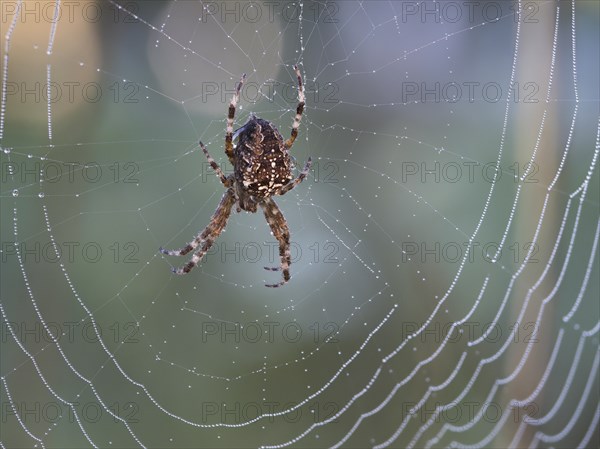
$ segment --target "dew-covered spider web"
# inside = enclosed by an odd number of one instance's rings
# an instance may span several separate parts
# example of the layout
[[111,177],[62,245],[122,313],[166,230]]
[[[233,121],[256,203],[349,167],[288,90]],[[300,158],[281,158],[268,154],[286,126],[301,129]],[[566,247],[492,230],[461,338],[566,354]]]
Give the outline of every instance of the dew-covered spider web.
[[[2,269],[1,287],[0,448],[131,447],[191,448],[282,447],[599,447],[599,164],[600,140],[599,2],[588,0],[495,2],[369,1],[238,2],[234,1],[1,1],[0,125]],[[184,277],[171,273],[191,257],[164,256],[158,247],[181,248],[207,225],[224,191],[197,144],[200,139],[227,174],[233,170],[223,151],[228,103],[242,73],[247,73],[236,116],[236,129],[253,114],[273,122],[287,139],[298,103],[293,65],[298,63],[306,85],[306,108],[293,149],[296,177],[310,155],[314,164],[307,179],[287,194],[275,198],[291,229],[291,281],[278,289],[263,286],[280,281],[281,273],[262,269],[279,265],[279,249],[263,214],[232,213],[226,228],[200,266]]]

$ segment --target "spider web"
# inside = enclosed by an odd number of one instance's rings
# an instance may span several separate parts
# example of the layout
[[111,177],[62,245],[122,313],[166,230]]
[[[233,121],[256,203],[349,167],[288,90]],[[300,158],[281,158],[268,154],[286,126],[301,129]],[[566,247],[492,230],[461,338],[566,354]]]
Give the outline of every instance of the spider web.
[[[450,2],[349,1],[339,2],[59,2],[3,1],[0,123],[2,224],[0,447],[598,447],[599,287],[598,277],[600,110],[598,54],[599,5],[592,1]],[[299,64],[307,89],[307,105],[292,153],[298,170],[310,155],[315,163],[307,180],[276,200],[291,227],[292,281],[277,290],[264,288],[282,274],[262,269],[279,263],[276,243],[262,214],[232,214],[225,230],[200,266],[182,278],[170,272],[188,259],[159,255],[158,247],[180,248],[207,224],[224,190],[196,144],[200,138],[227,173],[231,170],[223,151],[227,106],[241,73],[248,75],[236,116],[237,128],[253,113],[274,123],[287,139],[298,100],[292,65]]]

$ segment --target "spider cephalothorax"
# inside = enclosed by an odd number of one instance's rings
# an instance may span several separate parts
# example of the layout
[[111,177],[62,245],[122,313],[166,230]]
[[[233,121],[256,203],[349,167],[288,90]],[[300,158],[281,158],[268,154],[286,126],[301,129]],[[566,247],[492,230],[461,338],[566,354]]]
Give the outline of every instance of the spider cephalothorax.
[[[263,210],[264,214],[274,236],[278,240],[281,265],[277,268],[265,268],[272,271],[283,270],[283,281],[276,284],[268,284],[269,287],[278,287],[290,280],[289,267],[291,263],[289,229],[286,221],[278,207],[271,197],[275,195],[283,195],[300,183],[307,175],[311,165],[310,156],[300,175],[293,180],[291,159],[289,152],[298,134],[298,128],[304,108],[304,88],[298,66],[293,66],[298,80],[299,103],[297,107],[290,138],[285,141],[274,125],[270,122],[251,115],[246,124],[233,133],[233,125],[236,107],[240,91],[245,79],[243,75],[229,106],[225,144],[225,152],[234,168],[233,174],[226,176],[201,142],[199,143],[211,166],[227,189],[220,202],[207,227],[188,244],[179,250],[159,249],[163,254],[180,256],[187,254],[200,246],[188,263],[180,268],[172,270],[177,274],[185,274],[195,267],[210,248],[225,227],[233,205],[238,211],[256,212],[259,205]],[[232,144],[236,137],[238,141],[236,145]]]

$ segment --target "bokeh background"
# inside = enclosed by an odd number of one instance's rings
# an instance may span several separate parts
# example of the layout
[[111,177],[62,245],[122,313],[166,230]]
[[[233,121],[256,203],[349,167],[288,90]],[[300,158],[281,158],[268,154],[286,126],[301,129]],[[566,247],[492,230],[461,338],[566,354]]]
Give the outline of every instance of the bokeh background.
[[[2,230],[0,436],[1,447],[444,447],[598,447],[598,406],[599,66],[599,4],[595,1],[450,2],[356,1],[299,2],[111,1],[2,1],[2,94],[0,114]],[[188,260],[158,254],[158,247],[180,248],[207,224],[224,190],[196,144],[200,138],[228,173],[231,169],[223,151],[227,105],[241,73],[248,73],[237,113],[236,128],[253,113],[274,123],[286,138],[290,131],[298,96],[292,65],[299,64],[306,86],[306,109],[292,153],[298,170],[310,155],[315,163],[307,180],[277,201],[288,221],[293,241],[292,281],[280,289],[267,289],[263,284],[278,281],[280,274],[262,269],[279,263],[274,239],[262,214],[233,213],[226,229],[200,267],[180,278],[170,271]]]

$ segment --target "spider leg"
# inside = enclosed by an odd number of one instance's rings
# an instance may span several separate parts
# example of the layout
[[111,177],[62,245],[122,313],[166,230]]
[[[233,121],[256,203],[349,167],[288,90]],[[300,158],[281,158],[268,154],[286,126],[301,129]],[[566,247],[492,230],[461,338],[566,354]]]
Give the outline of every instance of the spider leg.
[[225,143],[225,152],[231,163],[234,164],[233,153],[233,127],[236,108],[237,103],[239,99],[239,95],[243,84],[246,78],[246,74],[243,74],[230,103],[228,111],[226,134]]
[[172,269],[175,274],[183,274],[188,273],[191,269],[195,267],[209,249],[225,227],[230,214],[232,207],[235,203],[235,196],[232,189],[228,189],[222,198],[209,223],[202,232],[197,235],[193,241],[189,243],[184,247],[178,250],[167,250],[160,247],[160,252],[167,255],[181,256],[189,253],[202,243],[201,249],[193,255],[192,259],[185,265],[177,269]]
[[298,129],[302,116],[305,104],[305,93],[301,75],[298,66],[294,64],[294,69],[297,76],[298,82],[298,96],[299,102],[297,106],[296,113],[292,126],[291,137],[286,140],[284,144],[287,149],[291,148],[298,134]]
[[281,263],[280,268],[274,268],[264,267],[270,271],[283,271],[283,280],[276,284],[264,284],[268,287],[280,287],[290,280],[290,273],[289,268],[291,264],[290,241],[290,235],[287,223],[282,213],[274,201],[270,198],[266,198],[259,203],[264,213],[266,219],[274,236],[279,241],[279,252]]
[[312,162],[311,158],[309,156],[306,163],[304,169],[300,173],[298,177],[293,181],[289,183],[284,186],[273,194],[277,195],[282,195],[286,193],[303,181],[309,172]]
[[204,145],[200,140],[199,144],[203,151],[209,163],[221,181],[226,187],[230,187],[231,183],[227,178],[220,167],[208,152],[208,151]]

